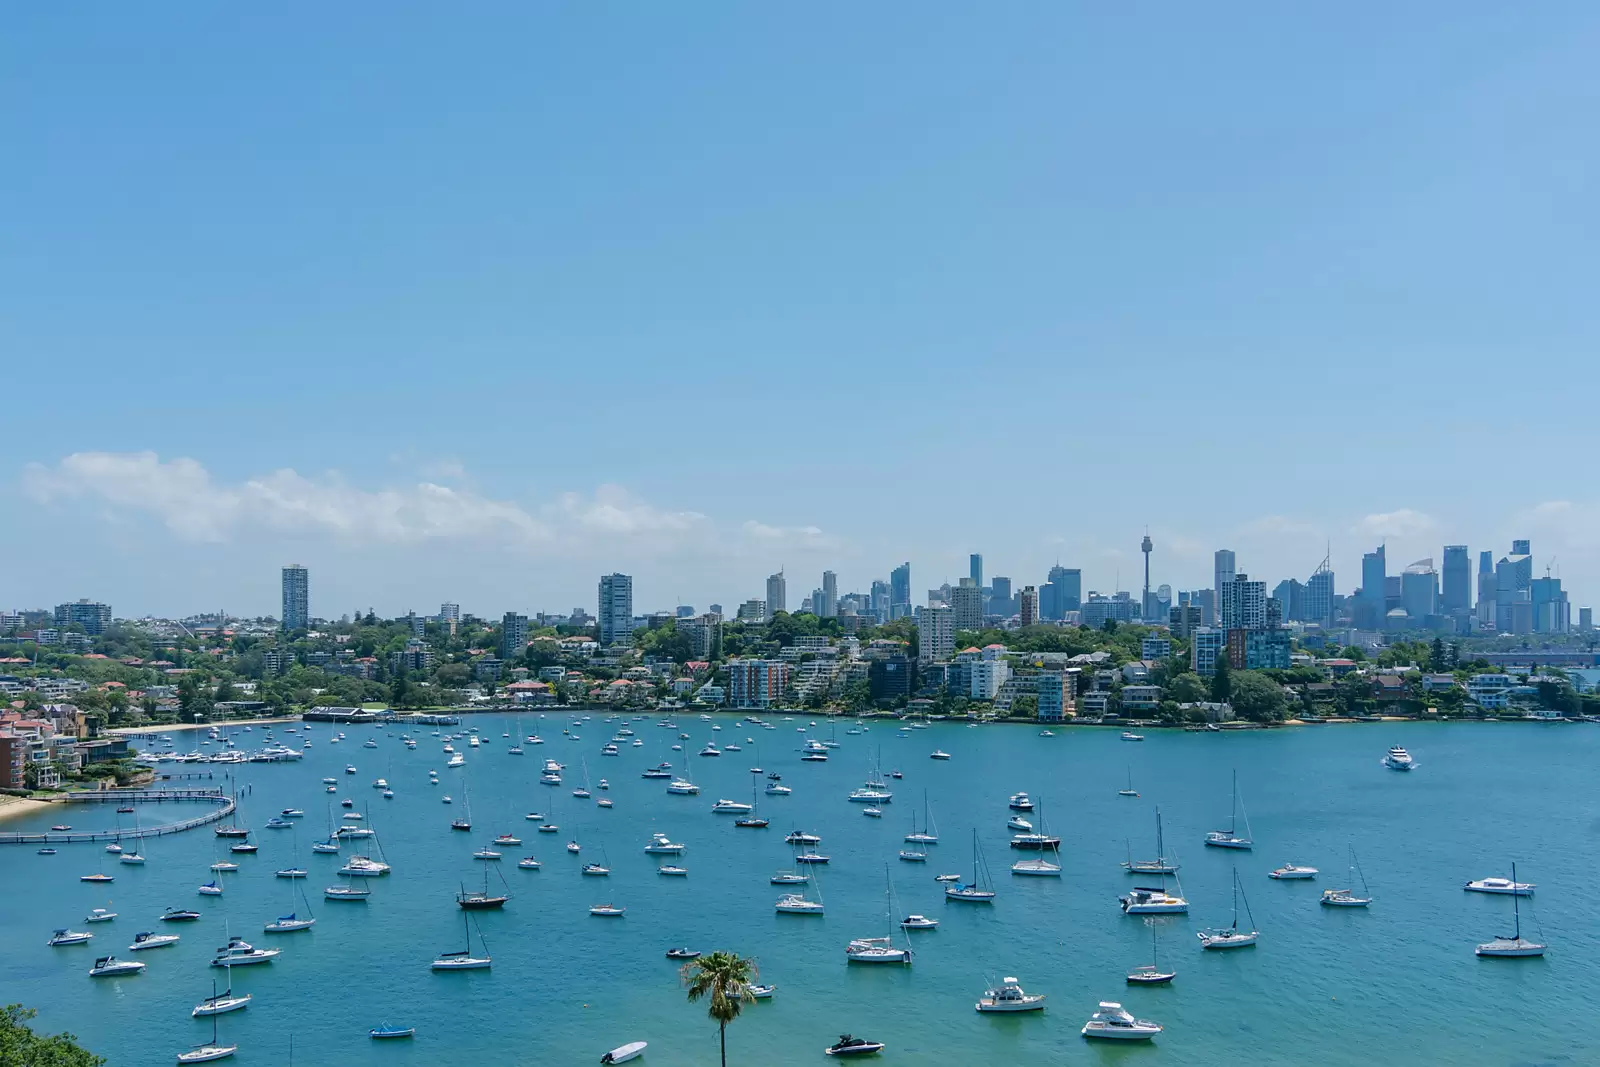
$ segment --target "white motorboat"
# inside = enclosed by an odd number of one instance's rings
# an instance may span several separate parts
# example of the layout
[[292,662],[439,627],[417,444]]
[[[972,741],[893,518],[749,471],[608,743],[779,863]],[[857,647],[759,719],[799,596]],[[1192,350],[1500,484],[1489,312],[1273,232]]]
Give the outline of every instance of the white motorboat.
[[874,807],[861,808],[863,816],[874,818],[882,818],[883,814],[881,809]]
[[1008,805],[1011,810],[1016,811],[1027,812],[1033,810],[1033,803],[1028,794],[1024,792],[1019,792],[1014,794],[1009,798]]
[[930,758],[934,760],[947,761],[951,759],[951,755],[949,753],[936,749],[934,752],[930,753]]
[[477,860],[488,861],[497,861],[501,859],[503,854],[498,851],[486,847],[473,850],[472,857]]
[[687,876],[687,869],[676,865],[665,864],[657,867],[658,875],[681,877]]
[[699,787],[687,778],[678,778],[670,781],[667,787],[668,794],[683,795],[697,795],[700,791]]
[[602,904],[600,905],[594,905],[589,908],[589,915],[599,917],[623,917],[627,908],[617,906],[610,904]]
[[95,923],[111,921],[117,918],[118,913],[102,908],[95,908],[83,919],[87,923]]
[[900,926],[904,929],[936,929],[939,925],[939,921],[927,917],[920,914],[911,914],[900,920]]
[[1223,950],[1253,946],[1259,938],[1259,932],[1255,929],[1247,898],[1244,902],[1249,928],[1241,930],[1238,921],[1238,907],[1240,899],[1244,896],[1236,868],[1233,873],[1233,889],[1234,893],[1233,920],[1229,928],[1213,928],[1199,931],[1196,935],[1205,950]]
[[601,1057],[600,1062],[603,1065],[618,1064],[638,1058],[647,1049],[647,1042],[641,1041],[636,1041],[621,1046],[608,1052]]
[[101,977],[131,975],[141,973],[147,967],[144,963],[136,961],[119,961],[113,956],[98,958],[88,972],[91,977]]
[[181,936],[170,934],[162,934],[151,932],[141,932],[136,935],[134,940],[128,947],[130,951],[139,951],[169,946],[179,942]]
[[1467,891],[1523,897],[1532,897],[1537,884],[1516,882],[1513,878],[1489,877],[1466,882],[1462,888]]
[[1019,815],[1014,815],[1007,820],[1007,829],[1025,833],[1031,833],[1034,829],[1033,824],[1027,819]]
[[1395,745],[1388,750],[1381,762],[1390,769],[1398,771],[1412,771],[1416,765],[1414,758],[1401,746]]
[[542,865],[538,859],[532,856],[528,856],[518,861],[517,865],[520,869],[531,870],[536,870],[541,869]]
[[450,756],[446,763],[446,768],[458,768],[464,766],[466,762],[465,756],[460,753],[455,753]]
[[[1475,947],[1475,954],[1480,957],[1499,958],[1511,958],[1542,957],[1546,950],[1546,944],[1525,939],[1521,936],[1520,925],[1520,898],[1523,894],[1512,892],[1515,924],[1514,934],[1509,937],[1501,935],[1488,942],[1479,944]],[[1511,882],[1515,884],[1516,870],[1513,862]]]
[[1245,832],[1242,836],[1237,833],[1236,817],[1242,807],[1238,797],[1237,782],[1237,774],[1235,770],[1233,777],[1232,806],[1230,812],[1230,822],[1227,830],[1213,830],[1206,835],[1205,846],[1241,850],[1249,850],[1253,848],[1253,840],[1249,829],[1248,814],[1245,815]]
[[274,948],[258,949],[235,936],[211,961],[211,965],[226,968],[267,963],[280,955],[282,950]]
[[824,905],[821,901],[809,901],[803,893],[788,893],[779,898],[775,905],[775,912],[790,914],[824,914]]
[[198,892],[202,895],[220,896],[224,893],[222,887],[214,880],[198,887]]
[[793,790],[789,787],[773,782],[769,782],[764,791],[768,796],[787,796],[792,794]]
[[713,814],[746,814],[752,811],[752,805],[727,799],[719,799],[711,809]]
[[928,858],[927,852],[910,849],[903,849],[898,851],[898,858],[903,862],[925,863]]
[[1117,1002],[1100,1002],[1098,1008],[1080,1031],[1085,1038],[1121,1040],[1149,1040],[1161,1033],[1163,1029],[1159,1024],[1146,1020],[1137,1019]]
[[862,1055],[873,1055],[881,1051],[886,1047],[884,1043],[854,1037],[845,1033],[837,1043],[824,1050],[826,1055],[836,1057]]
[[1319,872],[1317,868],[1289,863],[1268,873],[1268,877],[1277,880],[1308,880],[1316,878]]
[[680,843],[673,842],[665,833],[656,833],[644,848],[644,852],[648,854],[682,854],[685,850],[686,846]]
[[784,841],[789,844],[815,845],[820,844],[822,839],[820,835],[814,833],[795,830],[786,835]]
[[987,990],[975,1005],[975,1009],[981,1013],[1002,1013],[1043,1010],[1046,998],[1044,994],[1028,994],[1022,989],[1017,978],[1007,976],[999,986]]
[[865,785],[852,791],[848,795],[848,801],[873,805],[891,802],[893,794],[887,790]]
[[376,877],[389,874],[392,869],[389,864],[368,857],[357,855],[352,855],[338,872],[339,874],[354,877]]
[[1125,896],[1119,898],[1122,909],[1125,914],[1186,914],[1189,907],[1187,900],[1178,894],[1167,892],[1164,887],[1142,887],[1136,886]]
[[191,1017],[204,1017],[228,1013],[248,1007],[252,1000],[252,994],[232,994],[231,986],[221,994],[215,994],[203,1000],[192,1009]]
[[779,871],[769,878],[769,884],[778,885],[786,885],[805,884],[809,881],[806,875],[791,871]]
[[47,946],[56,947],[73,945],[86,943],[92,939],[94,935],[88,932],[76,932],[63,928],[55,930],[47,942]]

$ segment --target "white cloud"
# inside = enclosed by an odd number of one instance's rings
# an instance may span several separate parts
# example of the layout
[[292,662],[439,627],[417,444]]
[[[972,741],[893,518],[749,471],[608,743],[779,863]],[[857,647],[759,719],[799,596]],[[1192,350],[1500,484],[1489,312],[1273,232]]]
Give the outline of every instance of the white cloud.
[[[152,515],[183,541],[225,543],[243,531],[264,528],[279,532],[327,535],[341,542],[407,544],[437,541],[492,542],[514,547],[592,547],[599,543],[632,542],[656,551],[686,546],[708,552],[729,551],[753,544],[775,547],[828,547],[837,543],[816,526],[780,527],[749,520],[726,537],[708,516],[688,508],[661,508],[616,485],[602,485],[591,493],[567,492],[545,505],[532,507],[427,480],[404,486],[371,490],[351,485],[335,472],[312,478],[287,468],[234,484],[220,483],[200,462],[186,457],[164,460],[153,452],[123,453],[90,452],[70,454],[51,467],[34,463],[24,473],[30,495],[44,504],[83,499],[100,505],[103,519],[119,522],[136,513]],[[447,474],[465,476],[458,463]]]
[[1352,528],[1352,533],[1381,538],[1392,537],[1400,539],[1425,535],[1438,529],[1438,523],[1431,515],[1409,508],[1403,508],[1385,513],[1370,514],[1357,521]]

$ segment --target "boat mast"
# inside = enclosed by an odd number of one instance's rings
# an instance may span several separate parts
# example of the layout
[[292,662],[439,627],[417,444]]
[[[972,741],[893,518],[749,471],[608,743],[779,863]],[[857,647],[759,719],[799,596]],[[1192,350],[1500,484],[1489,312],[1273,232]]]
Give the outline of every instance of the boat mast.
[[1515,935],[1515,940],[1520,942],[1520,915],[1519,896],[1515,861],[1512,865],[1512,891],[1514,907]]

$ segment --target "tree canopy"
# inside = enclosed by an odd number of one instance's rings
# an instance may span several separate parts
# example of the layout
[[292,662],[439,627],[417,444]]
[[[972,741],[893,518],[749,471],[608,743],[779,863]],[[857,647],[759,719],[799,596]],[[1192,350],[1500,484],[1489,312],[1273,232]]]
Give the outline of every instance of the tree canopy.
[[10,1004],[0,1010],[0,1063],[8,1067],[102,1067],[107,1060],[80,1047],[73,1035],[65,1033],[51,1036],[39,1036],[27,1024],[37,1013],[18,1004]]

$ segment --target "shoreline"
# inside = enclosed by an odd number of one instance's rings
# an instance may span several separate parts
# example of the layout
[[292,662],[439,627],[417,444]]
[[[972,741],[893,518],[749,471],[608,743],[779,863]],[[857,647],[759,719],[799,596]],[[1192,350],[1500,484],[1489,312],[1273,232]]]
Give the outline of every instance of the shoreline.
[[168,724],[110,728],[105,731],[106,736],[136,736],[181,731],[208,730],[213,726],[220,728],[229,728],[238,726],[271,724],[298,724],[302,721],[299,714],[287,716],[231,720],[193,724]]
[[53,806],[51,802],[11,796],[0,796],[0,822],[11,819],[48,810]]

